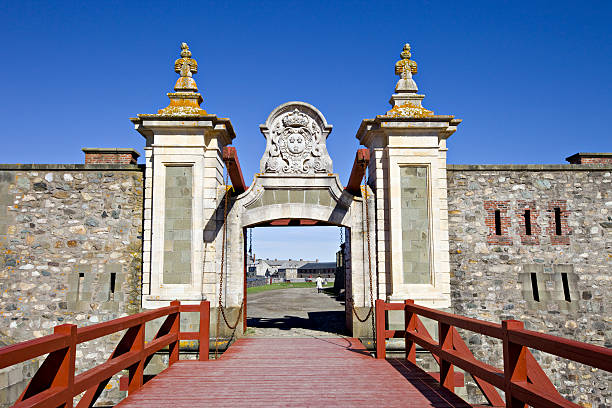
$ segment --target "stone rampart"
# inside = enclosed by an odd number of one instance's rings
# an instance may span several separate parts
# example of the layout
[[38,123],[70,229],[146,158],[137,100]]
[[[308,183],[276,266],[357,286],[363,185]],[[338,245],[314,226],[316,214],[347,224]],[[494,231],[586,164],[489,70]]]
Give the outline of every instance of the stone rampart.
[[[450,165],[448,169],[449,235],[450,247],[452,311],[458,314],[494,322],[509,319],[522,320],[528,329],[607,347],[612,347],[612,270],[612,165],[480,165],[476,166]],[[606,387],[612,379],[610,374],[538,352],[536,357],[560,392],[567,398],[588,407],[611,406],[612,390]],[[502,360],[501,343],[478,335],[464,333],[464,337],[478,358],[499,367]],[[473,382],[468,392],[473,396],[479,393]]]
[[[143,169],[136,165],[40,165],[0,165],[0,346],[52,334],[54,326],[67,323],[84,326],[113,319],[140,311],[143,201]],[[79,346],[77,352],[77,370],[82,371],[107,359],[121,336],[114,335]],[[0,406],[8,404],[16,399],[32,373],[31,364],[0,371]],[[118,392],[118,384],[113,380],[110,392]]]

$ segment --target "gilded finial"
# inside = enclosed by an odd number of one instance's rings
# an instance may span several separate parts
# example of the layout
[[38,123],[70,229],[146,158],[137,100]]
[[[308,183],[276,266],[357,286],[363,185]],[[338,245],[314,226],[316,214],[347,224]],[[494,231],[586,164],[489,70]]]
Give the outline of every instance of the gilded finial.
[[[197,63],[195,59],[191,58],[192,54],[187,44],[183,42],[181,45],[181,49],[180,58],[176,60],[174,65],[175,69],[175,72],[179,73],[183,77],[190,77],[197,72],[198,68]],[[182,69],[185,63],[188,67],[189,74],[186,70]]]
[[408,75],[409,72],[412,76],[417,73],[417,63],[411,60],[411,49],[410,44],[406,43],[403,48],[403,50],[400,55],[402,59],[398,61],[395,65],[395,74],[400,76],[400,79],[407,79],[411,76]]
[[197,73],[197,63],[195,59],[191,58],[192,54],[187,44],[183,42],[181,45],[181,58],[177,59],[174,64],[175,72],[179,73],[180,77],[177,81],[175,87],[175,91],[180,92],[197,92],[197,86],[192,77],[193,74]]
[[170,105],[163,109],[158,110],[158,115],[207,115],[206,111],[200,107],[203,100],[201,95],[198,91],[197,85],[195,81],[192,77],[197,71],[197,63],[195,59],[191,58],[192,54],[187,44],[183,42],[181,48],[180,58],[176,60],[174,66],[175,70],[180,76],[177,80],[174,87],[175,93],[169,93]]

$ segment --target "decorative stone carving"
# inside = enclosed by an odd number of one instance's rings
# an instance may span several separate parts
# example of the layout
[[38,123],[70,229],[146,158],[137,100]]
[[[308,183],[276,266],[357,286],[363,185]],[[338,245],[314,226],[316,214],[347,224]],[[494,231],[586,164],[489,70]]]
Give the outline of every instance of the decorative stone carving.
[[260,164],[261,172],[283,175],[300,175],[322,173],[326,174],[332,172],[332,162],[326,148],[326,140],[332,128],[318,110],[311,105],[301,102],[290,102],[277,107],[270,115],[265,125],[260,126],[262,132],[267,140],[266,150]]
[[411,49],[410,44],[405,44],[403,50],[400,55],[402,59],[396,62],[395,67],[395,74],[400,76],[395,89],[396,93],[392,95],[390,102],[392,109],[387,112],[385,116],[392,117],[414,117],[419,118],[433,116],[435,112],[425,109],[422,105],[422,101],[425,95],[417,95],[418,87],[412,76],[417,73],[417,63],[411,59]]
[[170,99],[170,105],[165,108],[158,111],[158,115],[171,116],[200,115],[207,115],[206,111],[200,107],[203,100],[201,95],[198,91],[197,85],[192,75],[198,72],[198,66],[196,60],[191,58],[192,54],[187,44],[182,42],[181,47],[180,58],[175,61],[174,65],[174,69],[180,76],[177,80],[174,88],[175,92],[167,94]]

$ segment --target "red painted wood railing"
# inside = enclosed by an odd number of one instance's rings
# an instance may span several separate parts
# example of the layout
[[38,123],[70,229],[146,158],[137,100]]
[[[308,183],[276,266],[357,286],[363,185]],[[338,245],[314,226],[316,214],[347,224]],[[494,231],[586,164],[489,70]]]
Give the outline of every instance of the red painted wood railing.
[[[454,392],[454,365],[471,374],[491,406],[522,407],[530,406],[539,407],[580,407],[561,396],[529,350],[530,348],[588,365],[593,367],[612,372],[612,350],[606,348],[527,330],[520,321],[508,320],[498,324],[460,316],[416,305],[413,300],[407,300],[403,303],[387,303],[379,299],[376,303],[377,358],[386,358],[386,338],[405,338],[406,359],[416,365],[416,348],[417,344],[432,354],[440,366],[440,384]],[[502,340],[503,344],[503,370],[477,360],[461,338],[456,327]],[[386,310],[404,311],[405,330],[386,330]],[[419,316],[431,319],[438,323],[438,341],[436,342],[427,331]],[[505,391],[505,403],[495,388]]]
[[[11,366],[48,353],[48,355],[35,374],[13,407],[73,407],[73,397],[85,392],[76,408],[92,407],[112,377],[122,370],[128,370],[128,392],[134,392],[144,384],[144,369],[155,353],[165,347],[169,347],[169,365],[179,360],[179,340],[199,340],[199,360],[208,360],[209,350],[209,325],[210,305],[208,301],[203,301],[198,305],[182,305],[177,301],[173,301],[169,306],[81,328],[71,324],[56,326],[53,334],[36,339],[0,348],[0,369]],[[80,374],[75,375],[76,345],[115,333],[123,330],[127,330],[107,361]],[[180,332],[180,312],[200,312],[200,332]],[[153,340],[145,344],[145,323],[166,316]]]

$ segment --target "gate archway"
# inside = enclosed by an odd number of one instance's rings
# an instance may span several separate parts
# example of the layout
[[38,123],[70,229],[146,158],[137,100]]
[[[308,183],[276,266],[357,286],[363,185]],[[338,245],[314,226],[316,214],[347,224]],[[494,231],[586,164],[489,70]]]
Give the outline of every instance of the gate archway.
[[[371,337],[371,324],[355,319],[351,307],[353,303],[359,316],[367,315],[370,305],[370,269],[376,266],[369,263],[366,232],[374,233],[373,212],[374,205],[371,192],[365,195],[370,201],[367,207],[362,195],[353,195],[343,187],[337,174],[333,174],[332,161],[326,149],[326,140],[332,128],[326,121],[322,113],[313,106],[303,102],[288,102],[274,109],[261,129],[266,139],[266,149],[260,163],[261,172],[255,175],[252,185],[243,193],[233,198],[227,216],[227,245],[225,275],[225,285],[222,293],[229,320],[237,318],[245,293],[245,229],[258,226],[281,225],[300,225],[305,226],[322,225],[344,227],[347,250],[346,264],[346,319],[348,332],[361,337]],[[365,224],[368,217],[370,221],[369,229]],[[366,217],[366,206],[370,212],[370,216]],[[373,245],[369,250],[374,253]]]

